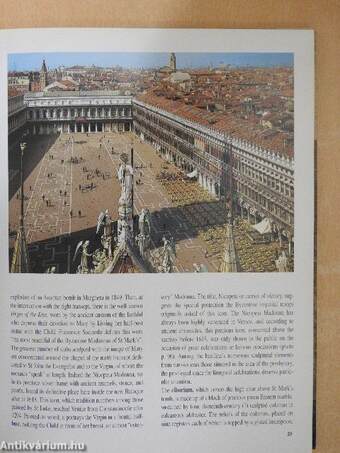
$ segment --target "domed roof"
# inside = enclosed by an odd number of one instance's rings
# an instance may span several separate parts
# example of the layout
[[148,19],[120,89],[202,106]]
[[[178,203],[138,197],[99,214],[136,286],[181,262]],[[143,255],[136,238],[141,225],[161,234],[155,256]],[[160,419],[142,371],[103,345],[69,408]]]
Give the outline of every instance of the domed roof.
[[191,80],[191,78],[190,74],[183,72],[174,72],[170,75],[169,80],[174,83],[179,83]]

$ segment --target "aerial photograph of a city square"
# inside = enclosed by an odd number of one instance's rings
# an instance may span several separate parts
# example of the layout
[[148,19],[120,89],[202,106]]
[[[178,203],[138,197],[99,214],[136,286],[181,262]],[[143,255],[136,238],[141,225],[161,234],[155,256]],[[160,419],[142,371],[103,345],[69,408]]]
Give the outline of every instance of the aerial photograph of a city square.
[[8,54],[8,129],[9,271],[13,273],[88,274],[105,273],[294,272],[294,63],[292,53],[66,53]]

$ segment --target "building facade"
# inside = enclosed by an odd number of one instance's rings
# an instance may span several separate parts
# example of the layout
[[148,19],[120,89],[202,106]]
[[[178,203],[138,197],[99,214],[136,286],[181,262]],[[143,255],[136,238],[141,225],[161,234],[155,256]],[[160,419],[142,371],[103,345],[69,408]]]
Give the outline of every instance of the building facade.
[[141,140],[150,143],[158,154],[184,171],[195,175],[199,183],[215,197],[221,199],[232,200],[234,211],[254,224],[265,218],[270,220],[273,230],[284,236],[291,242],[294,235],[294,159],[280,152],[275,152],[259,147],[252,143],[199,124],[129,96],[123,96],[116,92],[104,91],[52,92],[29,93],[9,98],[8,123],[10,144],[13,137],[26,131],[34,135],[40,135],[58,133],[86,133],[128,131],[134,130]]
[[25,97],[25,102],[27,106],[27,120],[30,132],[34,135],[39,134],[82,132],[88,133],[118,131],[130,131],[132,127],[132,98],[129,96],[121,96],[114,92],[104,91],[96,91],[80,92],[53,92],[27,93]]
[[149,142],[164,159],[175,164],[186,172],[196,174],[199,183],[215,197],[225,199],[232,198],[233,206],[239,215],[248,219],[252,224],[257,223],[266,218],[270,220],[273,230],[284,235],[290,243],[293,239],[294,221],[294,160],[282,154],[272,152],[250,143],[187,120],[174,114],[138,100],[134,100],[133,105],[134,131],[143,140]]
[[29,91],[30,89],[30,79],[29,75],[24,75],[18,76],[14,75],[12,76],[8,76],[8,88],[16,90],[19,93],[24,93]]
[[24,100],[24,95],[21,94],[8,98],[8,135],[10,144],[16,142],[23,134],[26,130],[27,124],[27,109]]
[[42,65],[40,72],[40,89],[43,90],[45,89],[48,84],[48,73],[45,61],[44,59]]
[[176,57],[175,53],[171,53],[170,56],[169,65],[170,69],[174,72],[176,71]]

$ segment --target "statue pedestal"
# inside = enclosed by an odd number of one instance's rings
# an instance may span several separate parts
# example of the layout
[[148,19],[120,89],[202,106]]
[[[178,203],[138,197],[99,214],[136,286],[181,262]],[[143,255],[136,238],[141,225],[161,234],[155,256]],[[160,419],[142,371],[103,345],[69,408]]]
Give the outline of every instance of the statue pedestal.
[[133,242],[133,225],[132,212],[132,208],[124,205],[120,205],[118,211],[119,215],[118,224],[118,231],[117,236],[118,246],[129,241]]

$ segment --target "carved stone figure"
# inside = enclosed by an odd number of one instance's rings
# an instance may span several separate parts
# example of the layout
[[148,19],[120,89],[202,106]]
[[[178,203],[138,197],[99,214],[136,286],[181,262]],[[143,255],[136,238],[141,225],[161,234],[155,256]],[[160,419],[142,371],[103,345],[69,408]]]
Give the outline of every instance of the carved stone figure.
[[50,268],[49,266],[45,273],[54,273],[56,272],[56,268],[55,266],[51,266]]
[[151,216],[150,212],[147,208],[143,208],[139,217],[139,230],[140,232],[137,238],[137,242],[139,247],[140,254],[144,257],[145,253],[148,248],[150,244],[151,238]]
[[173,270],[173,266],[174,260],[176,256],[176,250],[174,241],[172,237],[171,236],[168,240],[166,237],[163,237],[163,248],[162,253],[163,257],[162,262],[162,269],[164,273],[171,273]]
[[133,168],[127,164],[128,158],[126,154],[121,154],[121,160],[122,162],[119,168],[118,173],[118,179],[121,185],[121,195],[119,200],[118,215],[119,213],[118,226],[118,245],[126,244],[129,241],[133,241],[133,230],[132,207],[133,178]]
[[118,179],[121,185],[121,196],[119,200],[119,205],[124,205],[129,206],[132,201],[133,177],[133,168],[127,164],[127,158],[126,154],[122,154],[121,158],[122,162],[118,170]]
[[106,266],[108,262],[108,258],[105,250],[96,249],[94,253],[93,254],[93,258],[94,272],[97,273],[102,273],[105,269]]
[[73,260],[74,261],[77,256],[80,249],[82,249],[81,253],[81,257],[80,264],[77,269],[77,273],[89,273],[90,271],[89,262],[89,258],[92,257],[92,254],[88,253],[88,248],[90,243],[87,239],[86,241],[80,241],[77,245],[74,255]]
[[285,251],[282,251],[281,255],[278,258],[275,262],[276,267],[278,272],[287,272],[288,270],[288,259],[287,259]]
[[112,251],[113,253],[112,247],[113,243],[112,238],[112,220],[109,214],[108,209],[105,209],[107,210],[101,212],[98,217],[96,234],[97,232],[97,235],[102,225],[103,227],[103,233],[101,237],[101,242],[104,249],[104,250],[109,258],[112,258]]

